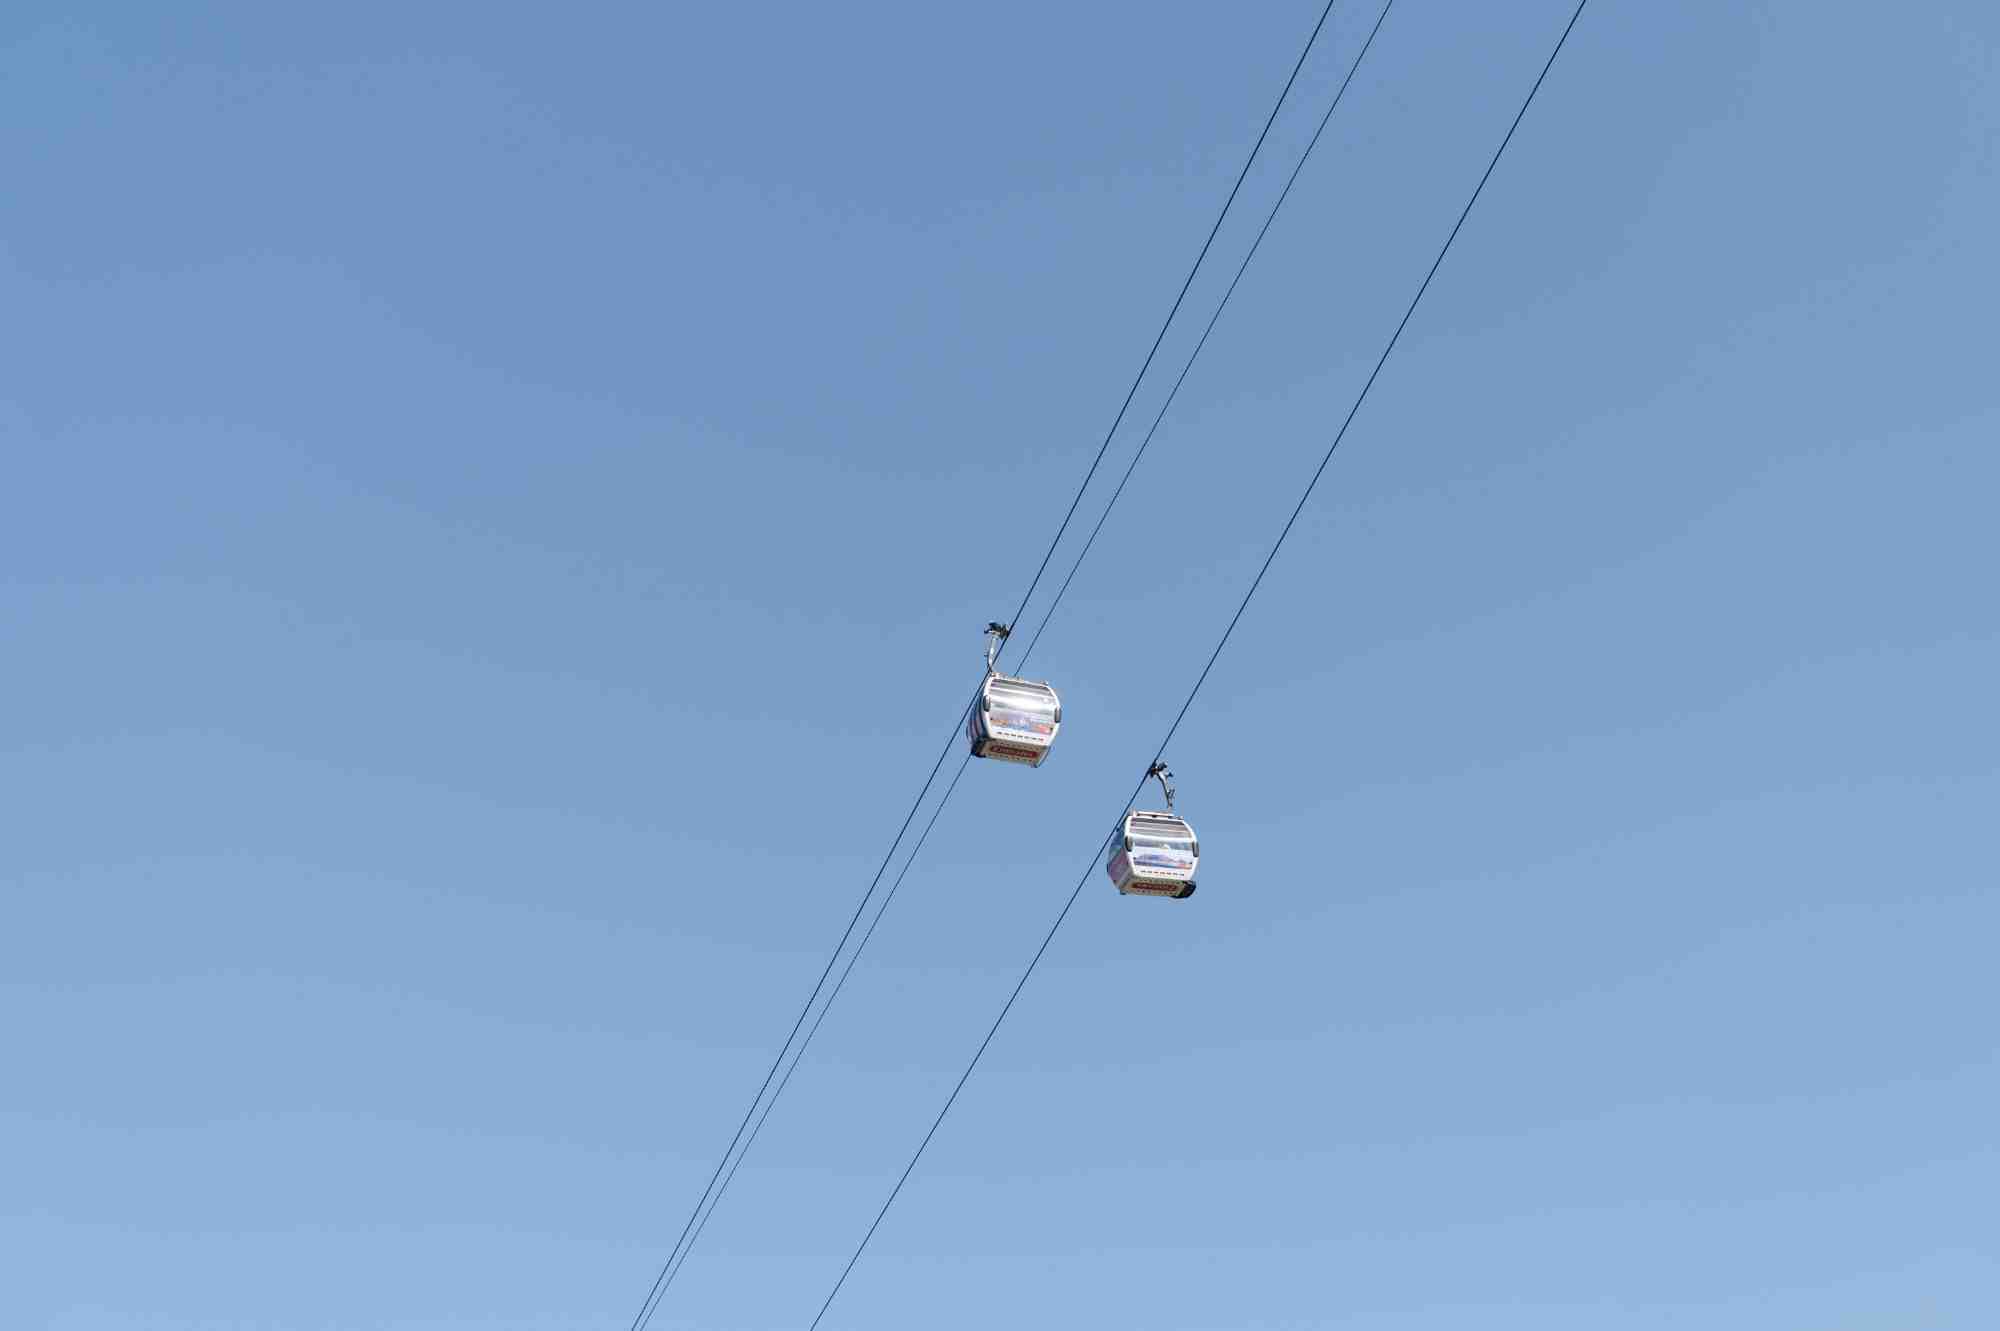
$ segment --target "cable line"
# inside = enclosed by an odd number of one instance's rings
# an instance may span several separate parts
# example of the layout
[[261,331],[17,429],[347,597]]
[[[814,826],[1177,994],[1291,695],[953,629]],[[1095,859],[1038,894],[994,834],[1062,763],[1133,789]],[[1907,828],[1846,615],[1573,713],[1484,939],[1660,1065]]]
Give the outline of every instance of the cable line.
[[[968,701],[883,859],[856,906],[826,964],[765,1075],[634,1318],[629,1331],[643,1331],[669,1286],[704,1206],[712,1210],[711,1194],[719,1201],[718,1186],[731,1155],[735,1152],[812,1008],[819,999],[826,982],[935,779],[973,704]],[[1044,574],[1160,346],[1270,132],[1332,10],[1335,0],[1327,0],[1150,348],[1112,424],[1089,466],[1014,615],[1017,620]]]
[[1038,584],[1122,421],[1232,206],[1306,60],[1332,11],[1335,0],[1327,1],[1229,193],[1125,397],[1057,531],[1014,615],[1007,622],[1010,626],[1018,620]]
[[973,703],[969,700],[917,797],[912,804],[890,848],[858,903],[806,1002],[785,1039],[689,1217],[633,1321],[631,1331],[641,1331],[665,1291],[675,1254],[681,1251],[704,1204],[715,1187],[731,1154],[736,1148],[778,1070],[784,1054],[798,1034],[882,876],[957,737],[959,724],[963,723]]
[[[1381,29],[1394,0],[1387,0],[1354,60],[1350,64],[1331,102],[1265,219],[1148,430],[1047,610],[1021,658],[1012,669],[1022,671],[1098,536],[1195,363],[1301,173]],[[826,997],[823,1005],[799,1044],[781,1051],[780,1062],[789,1051],[791,1062],[755,1117],[755,1121],[738,1150],[732,1138],[733,1162],[725,1152],[726,1171],[697,1204],[698,1220],[670,1259],[664,1283],[656,1287],[657,1297],[648,1298],[655,1307],[678,1274],[750,1150],[755,1143],[778,1098],[782,1096],[831,1007],[838,998],[861,955],[940,816],[969,760],[968,756],[952,780],[871,921]],[[651,1316],[642,1313],[642,1321]]]
[[[1146,434],[1071,567],[1014,670],[1023,670],[1159,427],[1301,173],[1378,34],[1395,0],[1387,0],[1339,85],[1305,149],[1272,206]],[[726,1172],[697,1206],[698,1220],[670,1260],[664,1284],[658,1287],[658,1297],[664,1297],[751,1149],[775,1105],[785,1091],[831,1006],[836,1002],[862,953],[952,795],[970,759],[968,755],[946,790],[868,926],[827,995],[818,1015],[795,1048],[788,1048],[791,1061],[741,1143],[732,1163],[725,1152]]]
[[[1318,465],[1154,755],[1157,764],[1184,719],[1343,439],[1426,292],[1589,1],[1580,0],[1412,299]],[[817,1329],[876,1232],[1072,910],[1112,837],[1109,833],[1094,850],[1089,863],[930,1126],[815,1315],[807,1331]],[[1144,787],[1144,776],[1124,803],[1128,808]]]
[[1021,670],[1055,613],[1084,561],[1194,365],[1307,162],[1344,97],[1348,87],[1374,41],[1396,0],[1386,0],[1369,34],[1348,69],[1328,107],[1259,230],[1118,483],[1037,628],[1016,668]]
[[883,917],[971,760],[969,752],[965,757],[889,889],[883,897],[854,951],[850,954],[842,972],[793,1055],[792,1060],[770,1096],[701,1218],[681,1251],[679,1263],[668,1277],[669,1285],[700,1238],[722,1197],[753,1146],[772,1110],[796,1071],[805,1053]]

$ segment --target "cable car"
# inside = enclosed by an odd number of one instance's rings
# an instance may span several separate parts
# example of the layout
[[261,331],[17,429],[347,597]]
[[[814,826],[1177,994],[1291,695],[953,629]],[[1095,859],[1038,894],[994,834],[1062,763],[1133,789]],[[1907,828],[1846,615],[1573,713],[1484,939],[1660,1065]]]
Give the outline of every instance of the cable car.
[[1161,780],[1167,806],[1167,812],[1133,810],[1124,817],[1119,834],[1114,836],[1106,869],[1120,894],[1160,896],[1184,900],[1196,891],[1195,875],[1199,857],[1199,842],[1191,825],[1173,813],[1172,774],[1163,763],[1155,762],[1147,775]]
[[1040,766],[1053,743],[1061,725],[1061,705],[1057,694],[1048,684],[997,674],[995,664],[999,650],[1010,632],[1009,626],[993,623],[988,625],[987,675],[969,715],[967,730],[973,756]]

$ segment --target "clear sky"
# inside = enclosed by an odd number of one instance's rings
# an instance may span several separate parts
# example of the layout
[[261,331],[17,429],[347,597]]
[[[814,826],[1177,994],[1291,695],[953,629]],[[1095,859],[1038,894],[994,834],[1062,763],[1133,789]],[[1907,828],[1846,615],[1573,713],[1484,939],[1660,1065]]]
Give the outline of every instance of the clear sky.
[[[49,1330],[624,1328],[978,671],[981,626],[1011,611],[1319,8],[1315,3],[480,6],[22,3],[0,23],[0,1321]],[[1096,878],[843,1294],[828,1328],[1904,1331],[2000,1324],[1996,624],[1996,8],[1990,3],[1593,3],[1169,755],[1205,855],[1196,899],[1122,899]],[[975,765],[654,1327],[799,1328],[813,1311],[1136,778],[1566,18],[1569,0],[1403,0],[1036,655],[1067,709],[1047,766]],[[1206,314],[1374,13],[1342,4],[1189,304]]]

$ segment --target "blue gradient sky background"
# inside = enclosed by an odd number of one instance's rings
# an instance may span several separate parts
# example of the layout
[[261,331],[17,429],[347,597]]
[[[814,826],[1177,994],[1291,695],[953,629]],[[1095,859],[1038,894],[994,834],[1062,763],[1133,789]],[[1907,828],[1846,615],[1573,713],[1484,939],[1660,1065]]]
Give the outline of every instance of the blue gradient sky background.
[[[0,22],[0,681],[0,1322],[56,1329],[624,1327],[977,671],[980,625],[1011,610],[1318,7],[1028,3],[1007,7],[11,5]],[[1206,855],[1194,901],[1123,900],[1094,882],[827,1323],[850,1328],[1986,1329],[2000,1320],[1996,862],[1995,145],[1997,13],[1981,3],[1665,5],[1596,0],[1170,754]],[[1036,657],[1066,698],[1065,734],[1045,768],[974,768],[656,1327],[803,1326],[1137,775],[1568,14],[1567,4],[1403,0]],[[1206,313],[1374,14],[1342,7],[1190,305]]]

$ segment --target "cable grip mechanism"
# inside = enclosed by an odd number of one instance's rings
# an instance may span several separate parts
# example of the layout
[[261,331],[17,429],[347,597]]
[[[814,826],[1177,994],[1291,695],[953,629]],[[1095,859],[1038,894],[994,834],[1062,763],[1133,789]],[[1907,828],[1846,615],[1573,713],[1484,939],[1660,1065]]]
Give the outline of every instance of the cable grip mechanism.
[[1011,634],[1011,629],[1008,625],[995,621],[988,624],[985,631],[988,638],[986,650],[986,666],[989,674],[995,673],[997,657],[1005,642]]

